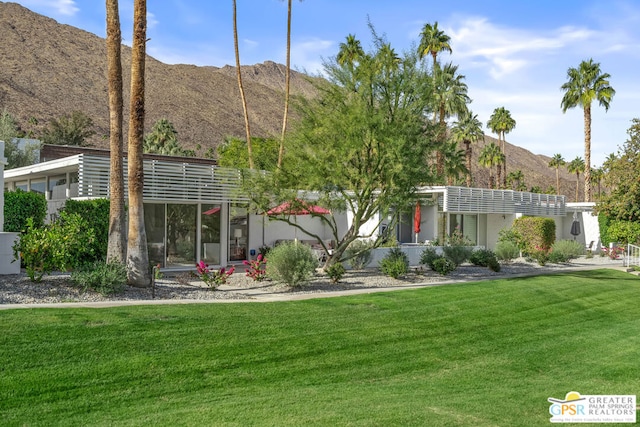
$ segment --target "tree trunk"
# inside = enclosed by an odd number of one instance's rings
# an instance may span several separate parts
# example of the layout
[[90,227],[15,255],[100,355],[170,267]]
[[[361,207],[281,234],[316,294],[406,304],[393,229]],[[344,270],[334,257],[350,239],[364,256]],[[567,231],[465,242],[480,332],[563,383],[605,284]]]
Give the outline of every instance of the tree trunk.
[[467,173],[466,177],[466,181],[467,187],[471,187],[472,183],[471,171],[472,155],[472,150],[470,141],[464,141],[465,146],[466,160]]
[[288,0],[288,9],[287,30],[286,63],[285,88],[285,101],[283,121],[277,168],[281,168],[284,154],[284,143],[287,124],[289,103],[290,85],[290,58],[291,24],[291,12],[292,0]]
[[143,163],[143,145],[145,106],[145,73],[146,17],[146,0],[134,0],[134,17],[132,49],[130,110],[128,144],[128,176],[129,212],[129,223],[127,247],[127,279],[129,285],[141,287],[149,286],[151,281],[144,218],[143,193],[144,180]]
[[579,200],[579,173],[577,173],[576,191],[575,198],[576,204]]
[[556,166],[556,194],[560,194],[559,179],[559,166],[560,165]]
[[445,114],[444,107],[441,107],[440,110],[439,120],[438,135],[438,145],[436,153],[436,167],[438,179],[442,179],[442,182],[444,182],[444,154],[443,152],[445,144],[446,136],[446,129]]
[[237,23],[236,4],[236,0],[233,0],[233,21],[234,43],[237,79],[243,108],[244,116],[247,145],[249,168],[254,170],[254,161],[252,149],[252,145],[250,127],[247,104],[242,81],[240,62],[239,49],[238,44]]
[[502,166],[501,164],[497,164],[496,167],[497,176],[496,183],[496,188],[499,188],[501,184],[501,176]]
[[591,155],[591,104],[584,105],[584,122],[585,144],[585,159],[584,182],[584,202],[591,202],[591,163],[590,159]]
[[110,204],[107,258],[107,262],[116,262],[124,264],[126,259],[126,250],[124,206],[123,148],[123,86],[121,56],[121,30],[117,0],[107,0],[106,6],[108,86],[110,125]]
[[502,151],[504,158],[503,160],[504,162],[502,166],[503,168],[503,183],[502,181],[503,188],[507,189],[507,182],[506,184],[507,175],[507,171],[506,166],[507,162],[506,149],[506,140],[504,132],[502,132]]

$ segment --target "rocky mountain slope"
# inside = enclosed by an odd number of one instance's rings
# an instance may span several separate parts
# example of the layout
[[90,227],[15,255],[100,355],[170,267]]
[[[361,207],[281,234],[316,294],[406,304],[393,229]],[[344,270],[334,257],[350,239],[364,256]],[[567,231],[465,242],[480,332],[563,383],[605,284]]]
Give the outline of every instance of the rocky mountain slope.
[[[17,118],[23,129],[37,134],[48,121],[76,110],[84,111],[95,123],[97,134],[91,142],[94,146],[108,148],[108,103],[106,73],[106,41],[100,37],[35,13],[17,4],[0,2],[0,31],[2,35],[0,77],[0,108],[5,109]],[[234,67],[200,67],[192,65],[167,65],[148,56],[146,80],[146,130],[159,119],[166,118],[174,124],[181,144],[186,148],[202,147],[202,152],[217,146],[228,136],[244,137],[244,120]],[[284,102],[284,65],[268,62],[242,67],[253,135],[264,137],[280,135]],[[507,144],[508,171],[523,170],[527,187],[538,186],[544,189],[555,184],[555,171],[547,166],[549,157],[536,155],[515,145]],[[311,96],[315,91],[307,76],[292,70],[291,95]],[[478,166],[477,159],[483,145],[495,139],[487,136],[484,142],[474,146],[473,176],[475,186],[487,186],[488,171]],[[130,48],[122,46],[125,98],[125,122],[128,115]],[[561,191],[573,202],[576,178],[563,169]]]

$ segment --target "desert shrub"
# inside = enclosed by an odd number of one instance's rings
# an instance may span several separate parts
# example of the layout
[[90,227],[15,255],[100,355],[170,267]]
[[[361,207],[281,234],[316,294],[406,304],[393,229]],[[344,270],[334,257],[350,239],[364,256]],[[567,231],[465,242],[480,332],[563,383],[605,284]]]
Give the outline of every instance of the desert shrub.
[[442,256],[443,255],[438,255],[435,248],[431,247],[426,247],[422,253],[420,259],[420,263],[429,266],[433,271],[433,262],[437,259],[441,258]]
[[473,251],[473,248],[469,246],[459,246],[444,246],[443,249],[444,256],[452,261],[457,267],[469,259]]
[[637,245],[640,241],[640,223],[636,222],[619,220],[614,220],[609,223],[607,231],[607,234],[610,241],[624,245],[629,244]]
[[408,272],[409,268],[409,261],[407,255],[398,248],[392,248],[384,258],[380,262],[380,270],[386,275],[396,279]]
[[521,235],[513,228],[504,228],[499,231],[498,236],[498,242],[510,242],[517,246],[522,239]]
[[367,241],[359,240],[354,240],[349,246],[345,252],[345,258],[349,261],[347,261],[352,268],[358,270],[365,268],[371,261],[373,256],[372,251],[372,246],[371,242]]
[[124,264],[115,262],[107,263],[100,261],[96,261],[85,265],[76,270],[71,273],[71,280],[75,286],[85,291],[90,289],[104,295],[110,295],[120,293],[124,291],[127,279],[126,268]]
[[71,199],[66,201],[63,211],[69,213],[76,213],[84,219],[89,227],[93,229],[96,238],[92,246],[92,251],[96,260],[102,260],[106,259],[108,241],[109,223],[109,217],[110,201],[107,199],[84,200],[75,200]]
[[[566,262],[585,254],[585,250],[584,246],[576,241],[572,240],[559,240],[552,245],[551,252],[551,257],[550,262]],[[559,261],[554,261],[555,258]]]
[[93,229],[88,227],[87,223],[79,215],[62,212],[59,218],[50,224],[39,228],[34,226],[32,217],[27,219],[27,228],[13,247],[14,255],[21,260],[30,279],[35,282],[39,282],[43,276],[57,270],[64,271],[81,266],[88,260],[93,260],[92,244],[95,239]]
[[330,279],[332,283],[338,283],[345,273],[345,269],[342,263],[336,262],[325,269],[326,274]]
[[453,261],[446,257],[440,257],[434,260],[432,269],[442,275],[447,275],[456,270],[457,266]]
[[569,260],[566,255],[562,252],[558,251],[553,251],[553,250],[548,253],[547,262],[556,264],[568,262]]
[[524,253],[529,254],[535,251],[539,252],[544,249],[548,250],[555,241],[555,232],[556,228],[554,220],[550,218],[536,217],[522,217],[516,219],[513,224],[513,229],[520,237],[519,245]]
[[498,272],[501,270],[501,266],[499,262],[495,256],[491,259],[490,259],[487,266],[491,271]]
[[516,243],[508,240],[500,241],[496,244],[495,251],[496,258],[501,261],[510,262],[514,259],[519,257],[520,253],[520,250]]
[[4,231],[9,232],[21,232],[27,229],[27,219],[32,217],[32,228],[38,228],[43,226],[47,211],[47,203],[43,194],[32,192],[27,192],[19,189],[15,191],[8,191],[4,192]]
[[488,268],[493,259],[497,261],[496,256],[493,251],[486,249],[479,249],[473,251],[469,257],[469,261],[474,265]]
[[309,281],[318,265],[318,260],[308,245],[301,244],[294,242],[285,242],[272,249],[269,253],[269,259],[267,265],[267,276],[273,280],[285,283],[292,287],[298,287]]
[[549,261],[550,247],[541,247],[537,246],[529,251],[526,258],[529,262],[536,262],[543,267]]

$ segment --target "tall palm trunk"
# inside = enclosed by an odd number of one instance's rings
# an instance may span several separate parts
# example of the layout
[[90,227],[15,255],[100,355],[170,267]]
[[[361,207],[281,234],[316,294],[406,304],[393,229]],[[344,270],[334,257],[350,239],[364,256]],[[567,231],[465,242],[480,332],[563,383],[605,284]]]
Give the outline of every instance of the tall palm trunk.
[[499,188],[501,185],[501,180],[502,164],[498,163],[496,166],[496,188]]
[[579,200],[579,175],[580,175],[578,171],[576,174],[577,178],[576,187],[576,191],[575,198],[576,204]]
[[556,168],[556,194],[560,194],[559,181],[559,165],[557,165]]
[[503,156],[503,165],[502,163],[503,171],[503,180],[502,184],[503,188],[507,189],[507,171],[506,166],[507,162],[506,149],[506,139],[504,131],[502,133],[502,147],[501,145]]
[[286,63],[285,86],[285,101],[283,122],[277,167],[281,169],[284,153],[284,143],[287,124],[289,103],[290,87],[290,58],[291,24],[291,12],[292,0],[288,0],[288,9],[287,30]]
[[584,122],[585,144],[585,159],[584,182],[584,202],[590,202],[591,196],[591,163],[590,159],[591,155],[591,104],[585,104],[584,109]]
[[128,144],[128,183],[129,205],[129,223],[127,247],[127,280],[129,285],[141,287],[149,286],[151,279],[150,274],[144,217],[143,192],[144,181],[143,164],[143,146],[145,103],[146,4],[146,0],[134,0],[134,18],[132,48],[131,79],[130,110]]
[[471,170],[472,157],[472,153],[471,142],[466,140],[464,142],[465,146],[466,164],[467,171],[466,178],[466,183],[467,187],[471,187],[472,183]]
[[106,13],[108,88],[110,123],[110,201],[109,224],[107,255],[107,262],[113,262],[124,263],[126,259],[126,250],[124,206],[123,148],[123,86],[121,56],[121,30],[117,0],[106,0]]
[[438,138],[438,145],[436,153],[436,168],[438,177],[444,179],[444,154],[446,135],[446,130],[445,113],[444,106],[441,106],[440,111],[439,119]]
[[236,66],[237,79],[243,108],[244,116],[247,145],[249,168],[254,170],[254,161],[252,149],[252,145],[250,127],[246,98],[243,86],[241,72],[239,50],[238,44],[237,23],[236,0],[233,0],[233,21],[234,43]]

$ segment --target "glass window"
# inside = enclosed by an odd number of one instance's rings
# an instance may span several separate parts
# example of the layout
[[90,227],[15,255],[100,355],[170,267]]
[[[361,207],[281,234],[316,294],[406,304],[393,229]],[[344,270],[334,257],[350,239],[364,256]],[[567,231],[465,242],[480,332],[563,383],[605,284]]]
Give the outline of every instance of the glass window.
[[231,205],[230,210],[229,239],[229,261],[241,261],[247,259],[248,225],[248,210],[246,206]]
[[220,244],[221,206],[218,204],[203,204],[201,207],[201,257],[203,261],[208,264],[216,265],[220,265],[220,252],[221,248]]
[[44,194],[46,190],[46,182],[44,178],[40,179],[37,179],[31,180],[30,185],[30,191],[42,194]]
[[20,189],[24,191],[27,191],[28,187],[28,182],[26,181],[19,181],[14,185],[16,185],[16,189]]
[[472,242],[473,246],[477,244],[477,215],[459,214],[450,214],[449,223],[449,236],[457,230],[460,231],[465,238]]
[[196,233],[197,205],[189,205],[167,204],[166,234],[167,250],[167,266],[194,266],[196,262]]
[[165,259],[164,255],[165,251],[165,204],[144,204],[144,217],[148,251],[150,264],[155,265],[160,264],[163,268],[165,265]]
[[49,184],[48,189],[51,193],[51,200],[64,199],[66,198],[66,175],[56,175],[58,176],[53,176],[49,178]]

